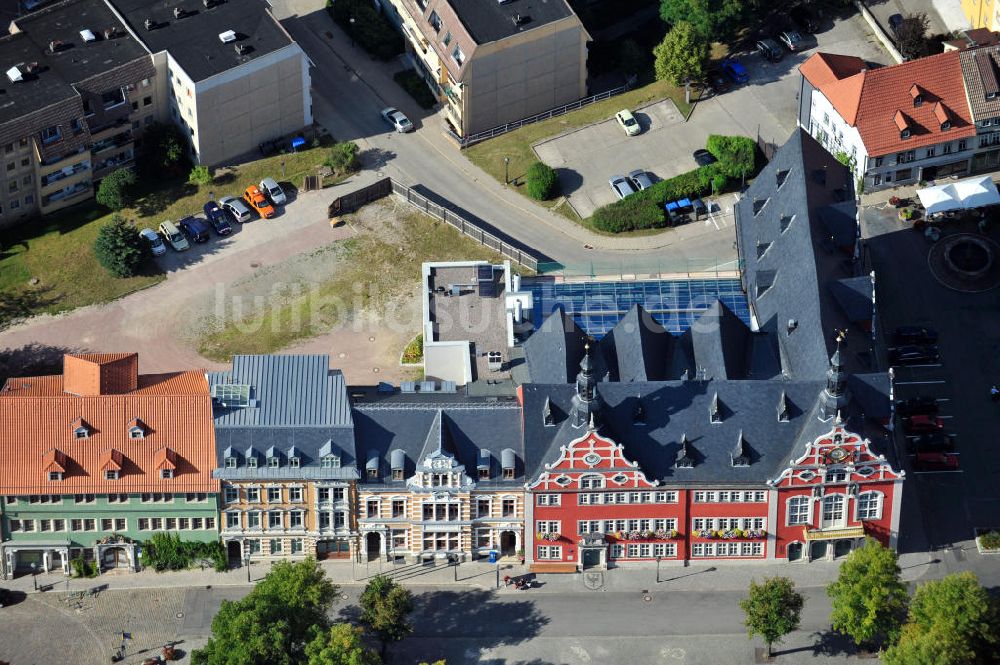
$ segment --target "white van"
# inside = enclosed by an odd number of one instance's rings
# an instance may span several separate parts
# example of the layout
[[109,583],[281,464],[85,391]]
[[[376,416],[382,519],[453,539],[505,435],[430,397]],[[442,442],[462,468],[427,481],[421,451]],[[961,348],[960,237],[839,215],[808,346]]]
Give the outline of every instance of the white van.
[[159,225],[159,231],[169,245],[176,251],[184,251],[190,249],[190,244],[186,238],[173,222],[168,220],[163,222]]

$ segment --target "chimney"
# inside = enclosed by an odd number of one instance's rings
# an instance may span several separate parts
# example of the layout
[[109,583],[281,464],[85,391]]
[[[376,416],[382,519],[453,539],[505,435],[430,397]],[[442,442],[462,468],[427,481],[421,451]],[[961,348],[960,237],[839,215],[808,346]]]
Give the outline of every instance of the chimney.
[[138,368],[138,356],[134,353],[121,353],[117,354],[68,354],[64,356],[64,392],[79,395],[97,395],[120,394],[133,391],[137,388]]
[[155,22],[151,19],[147,18],[144,22],[145,29],[148,31],[152,31],[156,26]]

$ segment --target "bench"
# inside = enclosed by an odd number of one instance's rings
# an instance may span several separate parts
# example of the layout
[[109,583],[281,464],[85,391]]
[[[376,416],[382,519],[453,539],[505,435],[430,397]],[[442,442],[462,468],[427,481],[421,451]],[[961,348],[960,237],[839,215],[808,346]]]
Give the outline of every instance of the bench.
[[577,573],[577,568],[575,563],[532,563],[529,570],[533,573],[543,573],[541,574],[552,573],[558,574],[565,573]]

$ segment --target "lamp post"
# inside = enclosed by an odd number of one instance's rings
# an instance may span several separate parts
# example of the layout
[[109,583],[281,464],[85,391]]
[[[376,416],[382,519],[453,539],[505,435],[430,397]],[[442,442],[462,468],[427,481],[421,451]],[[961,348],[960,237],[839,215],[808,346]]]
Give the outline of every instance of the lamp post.
[[352,15],[349,20],[350,30],[349,29],[350,35],[352,49],[355,47],[354,36],[354,31],[355,19]]
[[34,590],[36,591],[38,590],[37,581],[37,563],[32,562],[31,567],[33,583]]
[[509,176],[509,164],[510,160],[509,156],[504,156],[505,172],[505,187],[510,183]]
[[656,584],[660,583],[660,563],[662,558],[661,556],[657,556],[655,557],[657,566],[656,569]]
[[458,567],[458,556],[453,554],[449,554],[448,559],[453,568],[453,574],[455,583],[458,581],[457,573]]
[[[246,569],[247,575],[247,579],[248,583],[251,583],[250,562],[250,558],[251,554],[248,546],[244,550],[244,564]],[[246,545],[248,543],[243,543]]]

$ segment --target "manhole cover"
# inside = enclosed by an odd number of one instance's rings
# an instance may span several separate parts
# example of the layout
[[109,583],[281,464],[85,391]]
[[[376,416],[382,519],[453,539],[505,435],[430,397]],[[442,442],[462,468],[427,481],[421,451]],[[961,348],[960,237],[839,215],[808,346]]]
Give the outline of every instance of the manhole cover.
[[643,601],[649,604],[652,600],[652,596],[648,594],[644,594],[646,595],[643,595]]
[[378,373],[380,371],[378,367],[374,367],[372,371],[375,373]]
[[184,617],[184,613],[183,612],[179,612],[175,614],[176,618],[181,619]]
[[258,263],[251,263],[250,266],[252,268],[258,268],[260,264]]
[[342,352],[341,351],[338,355],[339,358],[344,358],[346,357],[346,353]]
[[348,601],[348,594],[344,593],[341,594],[341,599],[346,601],[347,599]]
[[375,336],[370,336],[369,339],[370,342],[374,342],[375,340]]

